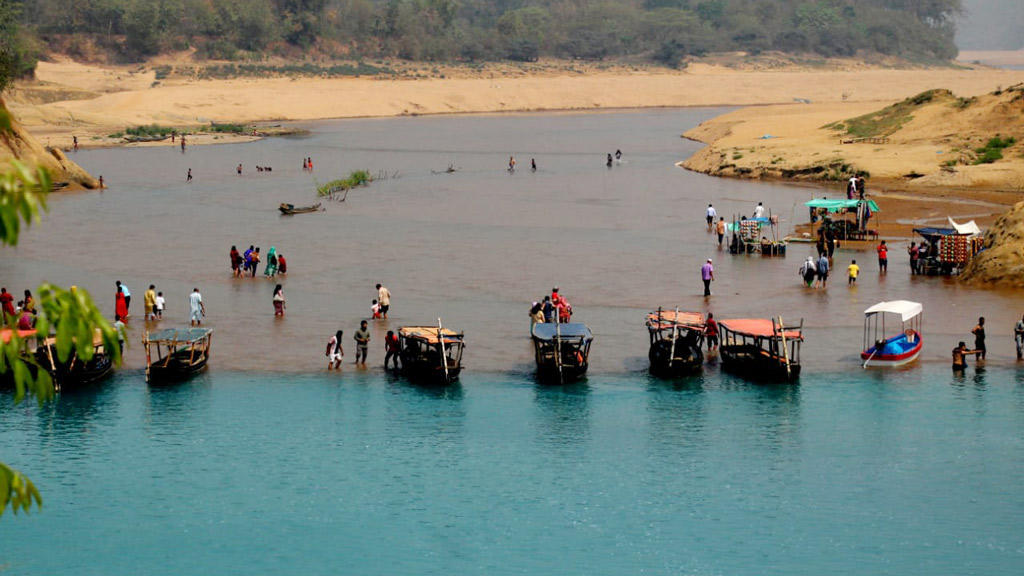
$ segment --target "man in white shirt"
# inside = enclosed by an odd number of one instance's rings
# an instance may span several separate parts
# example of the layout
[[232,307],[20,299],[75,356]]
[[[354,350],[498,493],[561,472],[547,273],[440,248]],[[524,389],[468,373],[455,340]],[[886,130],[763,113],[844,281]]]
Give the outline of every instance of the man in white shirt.
[[390,293],[388,289],[380,284],[377,284],[376,287],[378,291],[378,301],[382,318],[386,320],[390,304]]
[[716,211],[712,204],[709,204],[706,213],[706,219],[709,232],[712,228],[714,220],[717,215]]
[[764,211],[763,203],[759,202],[754,212],[754,218],[763,218],[765,209]]
[[202,317],[205,317],[205,309],[199,289],[195,287],[193,292],[190,296],[190,308],[191,326],[197,326],[201,325]]

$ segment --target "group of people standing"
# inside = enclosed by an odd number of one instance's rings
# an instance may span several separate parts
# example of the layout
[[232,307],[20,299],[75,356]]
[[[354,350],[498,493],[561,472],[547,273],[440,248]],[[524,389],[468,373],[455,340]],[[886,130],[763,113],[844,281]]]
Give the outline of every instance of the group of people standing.
[[[325,354],[328,359],[328,370],[339,370],[344,354],[343,343],[344,330],[339,330],[328,340]],[[355,364],[361,364],[365,366],[368,355],[368,349],[371,338],[367,320],[361,320],[359,329],[353,335],[356,345],[356,355]],[[386,319],[390,306],[391,294],[387,287],[376,283],[377,297],[374,301],[373,318]],[[399,368],[399,341],[394,332],[389,330],[385,337],[385,368],[393,361],[395,370]]]
[[[233,244],[229,254],[233,277],[238,278],[248,275],[252,278],[256,276],[261,259],[260,248],[252,245],[241,254]],[[276,248],[272,245],[266,255],[266,266],[264,270],[264,276],[272,278],[278,275],[287,275],[287,261],[282,254],[277,253]]]
[[26,289],[24,292],[24,298],[18,301],[15,307],[14,298],[11,293],[7,292],[6,288],[0,288],[0,312],[2,315],[4,325],[16,324],[18,330],[32,330],[35,326],[36,322],[37,310],[36,303],[30,290]]
[[558,286],[553,287],[551,295],[545,296],[541,302],[534,302],[531,307],[529,314],[531,321],[531,331],[535,324],[542,323],[566,323],[571,320],[572,312],[572,308],[565,297],[560,295]]

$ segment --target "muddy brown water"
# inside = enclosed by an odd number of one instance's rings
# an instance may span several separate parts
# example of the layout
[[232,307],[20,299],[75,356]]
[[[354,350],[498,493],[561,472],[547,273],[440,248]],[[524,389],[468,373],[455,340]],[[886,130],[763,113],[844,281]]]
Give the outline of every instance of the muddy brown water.
[[[962,288],[953,278],[910,277],[904,243],[893,242],[888,275],[879,275],[873,251],[838,250],[828,290],[810,291],[800,285],[796,270],[813,246],[793,243],[785,259],[729,255],[706,230],[703,212],[710,201],[721,215],[750,214],[759,200],[783,219],[782,232],[808,218],[802,202],[823,191],[784,184],[715,179],[674,166],[702,145],[679,138],[681,133],[725,109],[674,109],[607,113],[429,117],[334,121],[308,125],[310,136],[191,148],[183,155],[176,146],[80,151],[73,158],[111,186],[106,191],[55,195],[41,224],[29,228],[16,248],[2,248],[0,283],[16,293],[45,281],[86,288],[112,318],[115,279],[128,284],[133,296],[127,369],[142,367],[142,297],[151,282],[169,302],[161,327],[187,325],[189,292],[200,287],[208,312],[206,324],[215,329],[211,366],[216,370],[323,371],[326,339],[338,329],[345,329],[346,361],[355,355],[351,335],[368,315],[378,281],[392,290],[390,319],[372,323],[371,370],[380,370],[385,332],[407,324],[434,324],[440,316],[446,326],[466,332],[468,371],[528,372],[533,369],[527,308],[557,285],[575,308],[575,320],[587,323],[596,334],[590,370],[605,373],[640,371],[647,368],[644,313],[659,306],[714,312],[717,318],[782,316],[787,323],[804,320],[807,341],[803,353],[805,381],[817,370],[858,369],[864,309],[880,300],[909,299],[925,303],[923,362],[947,362],[955,342],[966,339],[980,314],[989,318],[989,364],[1014,362],[1012,326],[1024,310],[1017,291]],[[304,205],[316,203],[315,185],[356,169],[395,176],[352,191],[345,202],[324,202],[326,211],[283,217],[276,208],[282,202]],[[243,279],[232,279],[227,254],[233,244],[243,250],[251,244],[285,254],[291,273],[282,279]],[[711,298],[704,300],[698,269],[710,257],[717,273]],[[288,314],[274,318],[271,293],[277,281],[284,285]],[[848,288],[844,271],[852,258],[863,267],[857,287]],[[608,169],[605,157],[621,148],[624,161]],[[314,158],[315,173],[302,171],[305,156]],[[510,154],[518,160],[515,174],[506,170]],[[272,166],[273,172],[256,172],[255,165]],[[437,175],[451,163],[458,172]],[[184,181],[190,167],[195,180]]]

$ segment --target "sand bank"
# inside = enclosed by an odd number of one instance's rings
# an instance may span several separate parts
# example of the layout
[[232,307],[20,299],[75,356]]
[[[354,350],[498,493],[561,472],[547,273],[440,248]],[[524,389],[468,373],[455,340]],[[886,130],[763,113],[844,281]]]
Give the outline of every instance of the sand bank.
[[739,70],[715,64],[693,64],[681,72],[655,68],[607,67],[574,64],[569,69],[553,66],[530,74],[505,65],[467,75],[441,69],[446,78],[396,79],[388,77],[201,80],[174,77],[157,81],[152,70],[89,66],[70,62],[40,63],[36,82],[19,85],[8,100],[12,111],[33,134],[55,146],[67,147],[74,133],[82,146],[112,144],[104,136],[133,125],[156,123],[178,126],[196,126],[213,122],[268,122],[426,114],[478,113],[692,106],[742,106],[790,103],[799,98],[816,103],[892,102],[933,87],[944,87],[964,95],[980,94],[1024,80],[1024,72],[981,68],[902,69],[871,69],[852,64],[844,68],[817,69],[802,67]]

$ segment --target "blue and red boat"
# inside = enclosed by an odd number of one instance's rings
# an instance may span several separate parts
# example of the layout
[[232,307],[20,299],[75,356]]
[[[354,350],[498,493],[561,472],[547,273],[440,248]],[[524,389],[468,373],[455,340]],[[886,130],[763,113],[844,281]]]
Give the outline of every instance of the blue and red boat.
[[[877,303],[865,311],[864,346],[861,357],[864,362],[863,367],[891,367],[898,366],[911,362],[917,358],[922,348],[921,328],[923,307],[920,303],[902,300]],[[895,335],[887,336],[886,319],[887,315],[895,315],[899,317],[902,330]]]

